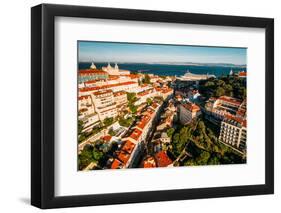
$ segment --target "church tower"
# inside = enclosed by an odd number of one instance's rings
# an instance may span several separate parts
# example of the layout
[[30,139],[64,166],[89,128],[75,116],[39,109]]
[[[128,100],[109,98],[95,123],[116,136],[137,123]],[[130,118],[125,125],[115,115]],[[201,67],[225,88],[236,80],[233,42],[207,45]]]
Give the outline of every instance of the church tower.
[[90,67],[92,69],[96,69],[96,67],[93,61]]
[[109,70],[112,69],[112,68],[109,62],[108,63],[107,69]]
[[116,62],[115,64],[115,70],[119,70],[119,68]]

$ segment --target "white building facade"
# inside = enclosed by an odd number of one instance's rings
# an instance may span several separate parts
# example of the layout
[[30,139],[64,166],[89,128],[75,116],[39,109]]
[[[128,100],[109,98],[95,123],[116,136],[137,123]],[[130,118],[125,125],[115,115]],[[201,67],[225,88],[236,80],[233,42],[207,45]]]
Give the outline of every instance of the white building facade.
[[221,126],[219,140],[243,152],[247,151],[246,150],[246,139],[247,131],[246,124],[246,120],[238,119],[240,118],[231,117],[233,118],[230,117],[226,118],[221,122]]
[[190,123],[192,120],[197,118],[201,113],[200,108],[195,104],[188,103],[186,104],[180,104],[179,107],[179,117],[181,124],[185,125],[186,124]]

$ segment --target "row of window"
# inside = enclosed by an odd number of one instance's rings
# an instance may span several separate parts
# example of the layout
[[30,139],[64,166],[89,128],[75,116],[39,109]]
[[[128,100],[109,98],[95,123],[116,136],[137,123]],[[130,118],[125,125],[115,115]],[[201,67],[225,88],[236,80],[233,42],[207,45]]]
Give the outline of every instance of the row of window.
[[223,136],[220,137],[221,139],[234,141],[237,142],[238,142],[238,138],[236,137],[231,137],[223,135]]
[[223,139],[224,142],[233,146],[235,146],[237,143],[237,141],[235,141]]
[[227,128],[223,128],[220,130],[227,132],[234,133],[238,133],[238,135],[240,131],[237,129],[238,130],[233,129],[235,130]]

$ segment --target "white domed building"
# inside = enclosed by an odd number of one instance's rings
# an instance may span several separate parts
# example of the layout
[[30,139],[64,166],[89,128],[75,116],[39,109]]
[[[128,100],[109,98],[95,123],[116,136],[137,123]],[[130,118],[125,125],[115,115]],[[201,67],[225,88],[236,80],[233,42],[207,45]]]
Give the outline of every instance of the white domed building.
[[102,67],[102,70],[106,72],[110,75],[119,75],[119,68],[117,64],[115,64],[115,67],[112,67],[110,63],[108,63],[107,67]]
[[94,63],[93,61],[90,67],[90,69],[97,69]]
[[127,70],[123,70],[119,69],[118,65],[116,62],[114,67],[113,68],[109,62],[108,65],[106,67],[102,67],[102,70],[106,72],[110,75],[129,75],[130,73],[131,72]]

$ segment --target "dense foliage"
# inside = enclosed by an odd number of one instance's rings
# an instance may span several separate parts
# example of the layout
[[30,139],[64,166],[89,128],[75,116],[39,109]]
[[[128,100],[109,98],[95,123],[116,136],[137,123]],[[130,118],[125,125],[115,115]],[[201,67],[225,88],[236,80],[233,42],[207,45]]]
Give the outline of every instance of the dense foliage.
[[82,169],[89,165],[91,163],[95,163],[97,164],[100,159],[101,159],[104,154],[103,152],[98,149],[94,146],[85,146],[85,147],[79,155],[78,158],[79,169],[81,170]]
[[146,102],[149,107],[152,103],[153,102],[151,98],[147,98]]
[[104,126],[106,126],[106,127],[111,125],[112,123],[113,125],[114,120],[111,116],[110,118],[105,118],[103,121]]
[[133,123],[134,119],[133,117],[130,117],[126,119],[124,118],[119,118],[119,123],[121,126],[128,127]]
[[127,93],[128,106],[132,114],[135,114],[137,111],[137,106],[134,105],[137,100],[138,100],[136,96],[136,93]]
[[213,130],[205,125],[205,120],[201,118],[201,119],[186,126],[179,126],[175,131],[172,137],[172,148],[169,150],[175,159],[179,156],[184,152],[187,152],[191,157],[186,158],[179,164],[182,165],[190,166],[193,165],[212,165],[223,164],[242,163],[246,161],[231,149],[219,142],[215,135]]
[[226,77],[222,77],[219,79],[212,78],[200,84],[199,90],[202,95],[208,97],[214,96],[217,97],[224,95],[230,96],[233,97],[240,99],[245,99],[246,97],[246,84],[244,79],[240,79],[239,77],[235,76],[228,76]]

